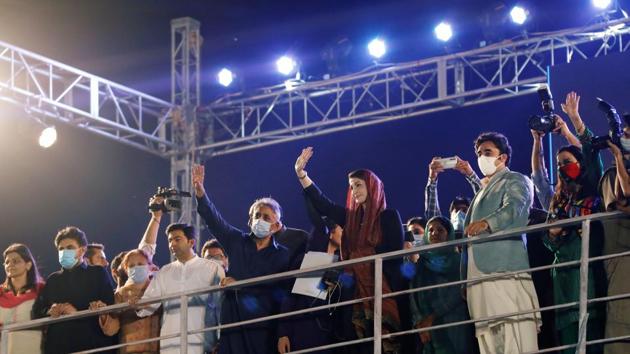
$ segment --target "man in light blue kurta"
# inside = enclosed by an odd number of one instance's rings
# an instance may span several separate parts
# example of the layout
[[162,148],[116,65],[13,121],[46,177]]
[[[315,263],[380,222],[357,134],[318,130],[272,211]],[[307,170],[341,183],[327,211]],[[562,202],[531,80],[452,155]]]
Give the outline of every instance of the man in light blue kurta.
[[[526,226],[533,197],[532,182],[522,174],[508,170],[511,154],[511,148],[506,137],[498,133],[482,133],[475,142],[475,147],[481,172],[486,176],[482,181],[482,188],[473,199],[465,221],[465,235],[470,236],[487,236],[493,233]],[[538,308],[538,300],[530,274],[524,273],[514,276],[508,276],[467,285],[467,300],[471,318],[476,319]],[[484,275],[515,271],[529,268],[528,256],[525,241],[521,235],[513,238],[484,242],[469,246],[462,254],[462,278],[474,279]],[[497,320],[476,322],[476,333],[481,353],[519,353],[538,350],[537,333],[540,323],[540,313],[534,313]]]

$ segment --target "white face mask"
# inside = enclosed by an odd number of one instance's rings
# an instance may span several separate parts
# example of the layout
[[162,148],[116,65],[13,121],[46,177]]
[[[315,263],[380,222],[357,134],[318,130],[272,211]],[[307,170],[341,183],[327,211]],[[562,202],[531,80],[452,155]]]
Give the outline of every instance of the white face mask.
[[478,165],[480,170],[483,174],[485,176],[493,175],[496,171],[497,169],[497,165],[496,167],[495,162],[498,158],[499,157],[487,156],[479,156],[478,159]]
[[624,151],[621,152],[624,153],[630,153],[630,138],[621,137],[620,140],[620,142],[622,146]]
[[464,227],[465,219],[466,215],[463,211],[459,210],[461,211],[453,211],[451,214],[450,220],[452,224],[455,231],[463,231]]
[[251,229],[254,234],[257,238],[263,238],[270,234],[270,232],[272,224],[261,219],[256,219],[253,223],[251,227]]

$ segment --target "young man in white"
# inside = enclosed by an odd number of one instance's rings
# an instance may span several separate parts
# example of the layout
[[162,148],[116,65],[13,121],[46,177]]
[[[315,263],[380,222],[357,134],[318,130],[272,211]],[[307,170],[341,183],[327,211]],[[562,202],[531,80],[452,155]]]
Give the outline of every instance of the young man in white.
[[[224,270],[217,262],[198,257],[194,252],[195,240],[195,231],[193,226],[182,224],[172,224],[167,227],[166,233],[168,237],[169,249],[176,260],[164,266],[155,276],[144,294],[143,299],[153,298],[186,291],[204,288],[214,285],[218,285],[225,276]],[[220,292],[212,292],[188,297],[188,330],[202,329],[208,326],[217,325],[205,323],[205,314],[208,302],[218,302],[220,298]],[[178,298],[162,302],[163,310],[162,324],[160,336],[179,333],[180,329],[180,302]],[[204,348],[204,333],[188,335],[187,341],[189,354],[203,354]],[[160,353],[180,353],[180,337],[160,341]],[[142,317],[150,315],[159,308],[161,304],[154,304],[138,311],[138,315]]]
[[[510,171],[508,167],[512,150],[506,137],[498,133],[482,133],[475,142],[475,147],[478,158],[479,168],[485,177],[481,182],[482,188],[475,194],[466,217],[464,234],[469,237],[478,236],[483,237],[494,233],[527,225],[529,212],[533,198],[533,189],[532,182],[522,174]],[[527,272],[495,279],[467,284],[467,300],[471,318],[476,319],[539,308],[537,296],[531,277]],[[515,354],[538,350],[537,333],[541,324],[539,312],[476,323],[476,336],[482,354]],[[468,273],[463,278],[472,279],[487,275],[521,270],[529,268],[528,254],[524,240],[519,236],[512,238],[479,243],[467,247],[463,254],[463,273]]]

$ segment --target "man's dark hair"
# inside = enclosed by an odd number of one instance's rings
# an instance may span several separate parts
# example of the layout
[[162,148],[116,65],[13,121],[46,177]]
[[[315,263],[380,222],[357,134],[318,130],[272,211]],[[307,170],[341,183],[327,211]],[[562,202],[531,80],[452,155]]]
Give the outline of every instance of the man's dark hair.
[[465,205],[468,207],[470,207],[470,203],[471,203],[470,199],[465,197],[460,196],[456,196],[452,201],[449,208],[449,212],[452,212],[455,208],[456,206],[461,205]]
[[213,239],[206,241],[203,246],[201,252],[202,257],[203,255],[207,249],[216,248],[220,249],[223,253],[223,255],[227,257],[227,254],[225,250],[221,244],[217,239]]
[[478,136],[474,143],[475,151],[482,144],[489,141],[493,143],[498,150],[499,150],[500,154],[507,154],[506,166],[509,167],[511,160],[512,149],[506,136],[500,133],[494,132],[485,132]]
[[195,238],[195,230],[194,226],[188,224],[180,223],[175,223],[168,225],[166,229],[166,233],[167,235],[172,232],[174,231],[181,230],[184,234],[188,240],[194,240]]
[[55,247],[58,247],[60,242],[66,239],[73,239],[78,243],[80,247],[85,247],[88,243],[87,238],[84,232],[77,227],[73,226],[68,226],[58,231],[54,241]]
[[100,251],[104,251],[106,247],[102,244],[96,243],[91,243],[87,245],[87,249],[85,254],[85,258],[90,258],[97,254]]
[[409,227],[410,225],[414,225],[414,224],[422,226],[424,228],[426,227],[427,221],[424,217],[412,217],[407,221],[406,226]]

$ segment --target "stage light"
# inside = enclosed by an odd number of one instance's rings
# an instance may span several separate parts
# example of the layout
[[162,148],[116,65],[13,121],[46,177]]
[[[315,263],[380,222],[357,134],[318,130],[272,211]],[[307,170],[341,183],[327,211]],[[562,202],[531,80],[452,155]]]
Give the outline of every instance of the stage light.
[[48,148],[50,147],[56,142],[57,138],[57,133],[55,127],[51,126],[44,129],[41,133],[39,139],[39,145],[43,148]]
[[612,1],[610,0],[593,0],[592,3],[594,7],[601,9],[605,9],[609,7],[611,5]]
[[287,56],[283,56],[276,61],[277,70],[282,74],[287,76],[291,74],[295,71],[297,65],[296,61],[292,58]]
[[453,34],[451,26],[447,23],[446,22],[442,22],[436,26],[434,30],[435,34],[436,37],[440,40],[445,42],[451,39],[451,38]]
[[510,16],[513,22],[519,25],[522,25],[527,19],[528,14],[526,10],[523,8],[518,6],[514,6],[510,12]]
[[382,57],[386,52],[386,48],[385,41],[379,38],[376,38],[369,42],[368,47],[368,51],[370,55],[376,59],[378,59]]
[[223,86],[227,87],[232,83],[234,79],[234,75],[233,74],[229,69],[226,68],[222,68],[217,75],[218,82]]

